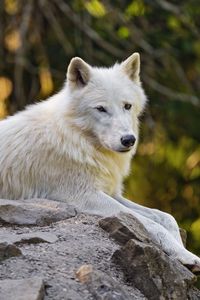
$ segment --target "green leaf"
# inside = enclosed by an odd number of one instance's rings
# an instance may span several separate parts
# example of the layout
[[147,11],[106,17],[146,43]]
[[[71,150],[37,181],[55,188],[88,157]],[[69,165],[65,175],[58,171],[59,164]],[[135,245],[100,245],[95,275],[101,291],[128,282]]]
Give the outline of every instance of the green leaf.
[[88,1],[85,3],[85,7],[90,14],[95,17],[99,18],[105,16],[106,12],[106,8],[105,7],[100,1],[96,0],[90,0],[92,1]]
[[127,7],[126,12],[127,16],[140,16],[144,15],[146,10],[143,1],[135,0],[136,1],[132,1],[132,3]]
[[117,31],[119,37],[122,39],[126,39],[130,36],[130,32],[128,28],[126,26],[122,26],[118,29],[118,33]]

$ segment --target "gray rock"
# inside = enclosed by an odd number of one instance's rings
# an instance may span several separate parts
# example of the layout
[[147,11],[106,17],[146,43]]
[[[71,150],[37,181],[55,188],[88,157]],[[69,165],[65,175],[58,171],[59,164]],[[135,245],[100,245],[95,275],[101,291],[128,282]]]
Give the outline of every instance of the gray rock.
[[[153,298],[144,295],[144,293],[159,296],[156,300],[171,299],[177,296],[176,300],[195,300],[200,299],[199,291],[193,287],[194,276],[185,268],[177,262],[173,261],[158,248],[148,240],[147,232],[130,216],[119,216],[123,219],[117,221],[124,229],[114,230],[114,236],[116,240],[108,238],[108,234],[97,225],[101,217],[79,214],[73,218],[63,219],[63,221],[55,222],[49,226],[44,227],[34,226],[1,226],[0,230],[1,236],[10,235],[10,242],[17,242],[13,246],[24,244],[22,245],[23,251],[23,255],[14,257],[11,259],[2,260],[0,264],[0,279],[30,278],[30,274],[44,278],[46,285],[46,291],[45,300],[90,300],[99,299],[110,300],[123,299],[144,300]],[[95,270],[93,274],[90,282],[81,284],[74,276],[74,270],[76,270],[82,265],[87,265],[91,264]],[[46,232],[60,238],[55,242],[50,242],[25,245],[33,240],[31,238],[38,232],[42,233],[39,238],[47,238]],[[38,209],[49,206],[54,210],[57,206],[61,209],[60,202],[41,200],[34,200]],[[128,239],[129,243],[117,252],[115,252],[119,248],[119,244],[126,243]],[[111,263],[111,258],[114,251],[117,257],[112,259],[116,263]],[[34,204],[32,200],[26,202],[27,205]],[[9,295],[5,300],[12,300]],[[3,294],[0,289],[0,300]],[[63,211],[67,205],[63,204]],[[133,242],[131,246],[129,244],[132,240]],[[27,237],[22,240],[21,237]],[[26,300],[31,299],[28,296]],[[128,252],[128,245],[130,249]],[[181,284],[181,277],[183,281]]]
[[11,280],[10,279],[4,280],[0,280],[0,299],[3,300],[40,300],[44,299],[44,295],[45,293],[43,281],[41,278],[34,277],[32,278],[27,279]]
[[[197,278],[186,268],[182,264],[165,254],[159,246],[150,241],[147,230],[144,227],[134,216],[124,213],[120,213],[119,215],[99,220],[99,225],[108,232],[110,237],[114,238],[119,244],[124,245],[121,249],[115,251],[112,258],[115,263],[121,267],[129,281],[133,283],[131,284],[138,289],[150,300],[165,299],[179,299],[183,300],[190,299],[196,299],[198,290],[192,287]],[[183,241],[186,241],[186,236],[185,231],[181,230]],[[191,298],[188,298],[190,293]]]
[[58,239],[56,235],[52,233],[38,232],[34,232],[32,233],[18,234],[14,234],[8,233],[0,234],[0,241],[2,242],[6,242],[10,244],[22,244],[39,243],[44,242],[53,243],[57,241]]
[[184,300],[188,299],[188,292],[190,288],[196,280],[196,277],[186,268],[177,261],[172,259],[156,246],[152,244],[137,241],[132,239],[124,246],[113,254],[113,261],[121,266],[128,278],[133,284],[137,288],[150,300],[165,299],[175,300],[178,299]]
[[66,204],[66,203],[43,199],[19,200],[8,200],[0,199],[0,222],[3,223],[19,225],[37,225],[44,226],[59,221],[73,217],[77,214],[75,208],[71,206]]
[[108,276],[105,272],[94,270],[92,266],[90,265],[82,265],[76,273],[76,275],[79,281],[86,285],[87,288],[95,300],[140,300],[143,298],[137,296],[137,291],[135,296],[131,296],[127,294],[124,290],[119,284],[119,283],[110,276]]
[[121,213],[116,216],[110,217],[109,217],[102,219],[99,222],[100,227],[104,229],[105,231],[109,232],[109,236],[113,238],[119,243],[123,245],[131,239],[133,238],[140,241],[148,242],[150,241],[148,232],[147,231],[143,225],[133,216],[129,214],[125,213]]
[[0,241],[0,261],[7,259],[11,257],[13,257],[18,256],[22,254],[20,249],[16,246],[12,244],[8,244],[10,243]]
[[[101,228],[108,232],[110,237],[113,238],[119,243],[123,245],[132,238],[137,240],[146,242],[150,242],[149,235],[147,231],[143,225],[132,215],[121,212],[121,213],[116,216],[100,219],[99,224]],[[186,246],[187,233],[184,229],[180,228],[180,234],[184,245]]]
[[189,288],[188,295],[188,299],[191,300],[199,300],[200,298],[200,290],[194,287],[193,286],[190,290]]
[[86,285],[76,280],[74,271],[79,269],[80,265],[91,264],[97,270],[107,274],[111,278],[123,289],[130,299],[145,300],[147,299],[135,288],[128,283],[124,278],[124,274],[120,268],[111,263],[110,259],[113,252],[119,247],[114,240],[108,238],[108,234],[97,225],[100,217],[89,215],[79,214],[75,217],[59,222],[54,223],[49,226],[44,227],[32,226],[1,226],[0,233],[21,234],[28,233],[36,231],[54,233],[59,239],[54,243],[42,243],[27,245],[22,245],[23,255],[18,257],[2,261],[0,265],[0,279],[5,279],[28,278],[32,275],[41,277],[44,279],[46,290],[45,300],[93,300],[95,299],[89,291]]

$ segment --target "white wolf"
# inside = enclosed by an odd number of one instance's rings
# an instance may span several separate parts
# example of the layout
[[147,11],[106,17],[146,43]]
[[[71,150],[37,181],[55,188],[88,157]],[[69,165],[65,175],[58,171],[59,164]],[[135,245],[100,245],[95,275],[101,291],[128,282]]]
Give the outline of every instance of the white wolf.
[[122,211],[132,214],[140,220],[149,232],[153,240],[161,245],[164,251],[184,264],[190,266],[193,272],[200,271],[200,259],[185,249],[181,240],[177,223],[171,215],[154,209],[145,208],[122,197],[122,181],[124,176],[128,175],[131,158],[135,152],[138,140],[138,117],[145,106],[146,96],[141,86],[139,77],[140,67],[139,53],[135,53],[120,64],[116,64],[110,68],[98,68],[92,67],[78,57],[72,59],[67,70],[67,80],[62,90],[57,94],[45,101],[29,107],[24,111],[19,113],[0,122],[0,197],[10,199],[45,198],[69,202],[76,206],[79,211],[106,216],[114,215]]

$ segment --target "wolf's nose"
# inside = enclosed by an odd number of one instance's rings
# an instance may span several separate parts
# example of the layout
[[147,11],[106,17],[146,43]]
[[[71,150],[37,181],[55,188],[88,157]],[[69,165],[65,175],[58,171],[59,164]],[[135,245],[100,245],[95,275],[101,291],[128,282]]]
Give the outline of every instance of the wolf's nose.
[[137,139],[133,136],[135,135],[126,135],[122,137],[121,140],[122,145],[126,147],[130,147],[133,146],[136,140]]

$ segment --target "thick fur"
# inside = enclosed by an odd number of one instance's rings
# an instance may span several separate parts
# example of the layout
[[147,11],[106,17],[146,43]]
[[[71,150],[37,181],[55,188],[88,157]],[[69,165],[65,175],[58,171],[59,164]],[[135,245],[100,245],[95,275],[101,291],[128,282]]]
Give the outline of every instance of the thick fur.
[[[129,173],[130,160],[136,148],[136,144],[128,153],[112,152],[112,148],[120,147],[120,137],[124,134],[132,132],[138,139],[138,115],[142,111],[146,98],[140,85],[132,82],[123,70],[119,64],[109,69],[100,69],[87,67],[90,71],[91,80],[84,86],[77,87],[78,82],[74,83],[72,66],[69,67],[68,74],[69,79],[60,92],[46,101],[29,107],[24,111],[19,113],[0,122],[0,197],[15,199],[38,197],[47,197],[51,199],[64,200],[74,199],[77,192],[81,193],[84,186],[84,192],[91,188],[103,191],[111,196],[121,191],[123,177]],[[100,104],[106,106],[110,106],[109,116],[94,109]],[[132,111],[123,111],[123,102],[131,102],[133,106]],[[80,63],[81,59],[74,59],[71,64]]]
[[[146,208],[122,198],[122,184],[124,176],[128,175],[131,159],[136,150],[138,139],[138,117],[143,110],[146,102],[146,97],[139,78],[140,66],[139,54],[135,53],[125,61],[110,68],[94,68],[79,58],[72,59],[67,72],[67,80],[62,90],[57,94],[45,101],[29,107],[24,111],[19,113],[0,122],[0,197],[10,199],[45,198],[55,200],[66,201],[75,205],[80,211],[107,216],[124,211],[132,214],[140,220],[149,231],[154,241],[160,245],[169,254],[178,259],[183,263],[194,266],[194,270],[200,270],[200,259],[185,249],[181,241],[177,224],[173,217],[160,211]],[[128,147],[122,145],[121,138],[128,135],[134,136],[136,140],[135,144]],[[128,103],[129,109],[125,108]]]

